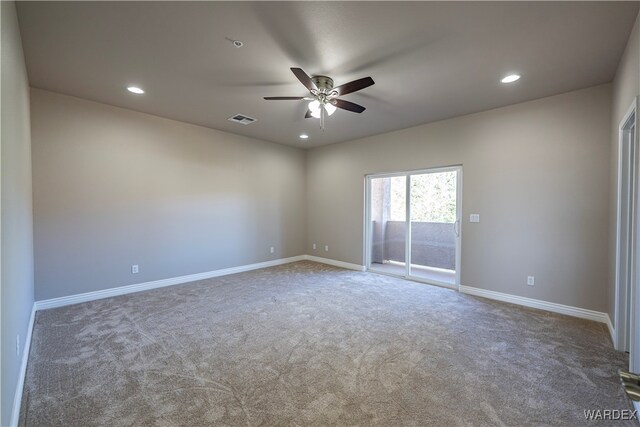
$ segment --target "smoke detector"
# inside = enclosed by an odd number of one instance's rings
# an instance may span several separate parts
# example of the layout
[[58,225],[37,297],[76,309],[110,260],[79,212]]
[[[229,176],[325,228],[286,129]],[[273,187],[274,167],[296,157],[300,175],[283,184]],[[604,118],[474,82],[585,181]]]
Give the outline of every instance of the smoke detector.
[[235,48],[239,48],[243,47],[244,43],[242,41],[230,38],[229,37],[225,37],[226,40],[232,43]]
[[237,114],[228,118],[227,120],[232,122],[237,123],[244,125],[248,125],[258,120],[241,114]]

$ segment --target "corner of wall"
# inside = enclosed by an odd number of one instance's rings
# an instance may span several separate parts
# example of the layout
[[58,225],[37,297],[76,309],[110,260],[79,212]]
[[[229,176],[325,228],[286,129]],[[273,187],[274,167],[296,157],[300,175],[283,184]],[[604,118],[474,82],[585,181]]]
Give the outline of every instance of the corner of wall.
[[2,53],[1,72],[1,132],[0,203],[2,207],[0,243],[0,309],[2,336],[0,425],[17,425],[22,394],[22,388],[28,355],[34,303],[33,226],[30,114],[29,86],[15,2],[1,2],[0,12]]

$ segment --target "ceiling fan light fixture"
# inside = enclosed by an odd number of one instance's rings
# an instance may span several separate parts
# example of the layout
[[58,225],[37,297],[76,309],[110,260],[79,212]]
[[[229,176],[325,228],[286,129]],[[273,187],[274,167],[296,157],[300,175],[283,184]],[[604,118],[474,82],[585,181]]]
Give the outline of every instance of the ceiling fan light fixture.
[[310,102],[308,107],[312,117],[317,118],[321,118],[321,109],[324,108],[327,114],[330,116],[335,112],[337,108],[333,105],[329,103],[321,102],[318,100],[314,100]]
[[316,118],[320,118],[321,113],[320,108],[320,103],[318,100],[314,100],[309,103],[308,107],[310,112],[311,112],[312,117]]

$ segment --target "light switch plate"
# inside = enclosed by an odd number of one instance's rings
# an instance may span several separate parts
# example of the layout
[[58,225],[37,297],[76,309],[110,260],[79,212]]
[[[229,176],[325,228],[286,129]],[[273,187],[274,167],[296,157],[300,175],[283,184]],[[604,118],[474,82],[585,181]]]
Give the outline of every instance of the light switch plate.
[[480,221],[480,214],[470,214],[470,222],[475,223],[479,223]]

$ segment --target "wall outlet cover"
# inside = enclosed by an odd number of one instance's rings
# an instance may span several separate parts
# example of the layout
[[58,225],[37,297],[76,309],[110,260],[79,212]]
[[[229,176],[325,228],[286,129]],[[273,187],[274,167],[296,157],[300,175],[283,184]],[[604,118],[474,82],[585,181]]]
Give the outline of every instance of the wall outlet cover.
[[139,266],[137,265],[132,265],[131,269],[131,273],[134,274],[140,273],[139,272]]
[[528,276],[527,279],[527,285],[532,286],[536,285],[535,284],[535,277],[533,276]]

